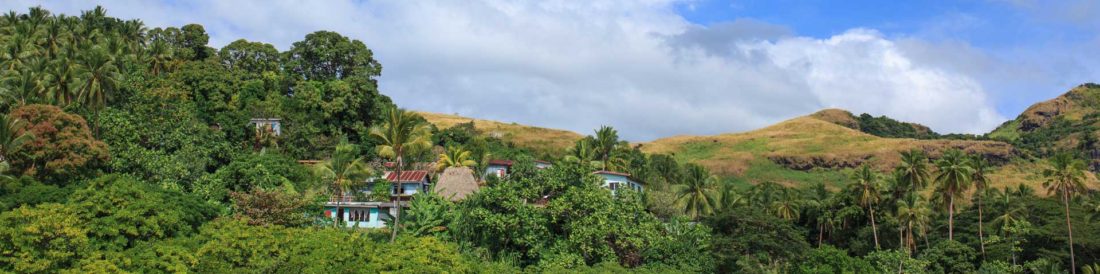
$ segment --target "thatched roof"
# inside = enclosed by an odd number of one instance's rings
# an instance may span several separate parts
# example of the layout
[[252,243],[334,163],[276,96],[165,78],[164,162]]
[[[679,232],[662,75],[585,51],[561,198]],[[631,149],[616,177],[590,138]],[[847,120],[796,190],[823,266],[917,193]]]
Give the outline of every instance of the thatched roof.
[[433,191],[443,197],[452,201],[456,201],[464,199],[468,195],[477,191],[479,187],[471,169],[466,167],[450,167],[445,169],[438,179]]

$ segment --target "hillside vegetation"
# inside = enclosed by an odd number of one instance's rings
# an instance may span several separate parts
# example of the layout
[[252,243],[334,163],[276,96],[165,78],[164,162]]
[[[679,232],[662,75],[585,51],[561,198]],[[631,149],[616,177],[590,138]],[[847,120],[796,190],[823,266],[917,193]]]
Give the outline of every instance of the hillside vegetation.
[[769,127],[742,133],[734,133],[709,136],[680,136],[661,139],[642,145],[642,150],[648,153],[662,153],[674,155],[678,160],[700,164],[721,175],[740,176],[749,173],[751,169],[765,164],[757,159],[766,159],[775,164],[794,170],[811,170],[817,168],[852,168],[866,162],[881,170],[885,170],[895,166],[899,159],[898,152],[916,149],[924,151],[934,158],[947,149],[956,148],[972,153],[979,154],[996,163],[1005,163],[1017,153],[1013,146],[1003,142],[992,141],[936,140],[923,140],[903,138],[883,138],[840,125],[834,120],[829,120],[823,117],[844,117],[836,110],[828,110],[811,115],[788,120]]
[[1097,144],[1097,130],[1100,126],[1100,85],[1089,83],[1075,87],[1059,97],[1032,105],[1016,118],[1006,122],[989,134],[990,138],[1007,141],[1012,143],[1021,149],[1038,156],[1048,156],[1059,150],[1073,150],[1091,160],[1090,168],[1095,172],[1100,165],[1100,151]]
[[513,144],[518,147],[530,149],[537,154],[545,154],[559,156],[572,146],[576,141],[584,137],[579,134],[571,131],[530,126],[513,123],[507,123],[488,120],[470,118],[454,115],[425,112],[417,112],[428,122],[441,129],[452,127],[459,124],[472,122],[479,134],[489,137],[494,137]]

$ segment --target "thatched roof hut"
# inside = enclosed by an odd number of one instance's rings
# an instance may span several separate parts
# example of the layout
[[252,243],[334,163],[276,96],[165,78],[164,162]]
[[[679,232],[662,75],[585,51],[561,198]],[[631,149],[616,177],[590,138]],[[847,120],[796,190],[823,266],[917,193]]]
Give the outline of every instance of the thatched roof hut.
[[477,191],[479,186],[474,176],[473,170],[466,167],[449,167],[439,176],[433,191],[440,196],[453,201],[463,200],[468,195]]

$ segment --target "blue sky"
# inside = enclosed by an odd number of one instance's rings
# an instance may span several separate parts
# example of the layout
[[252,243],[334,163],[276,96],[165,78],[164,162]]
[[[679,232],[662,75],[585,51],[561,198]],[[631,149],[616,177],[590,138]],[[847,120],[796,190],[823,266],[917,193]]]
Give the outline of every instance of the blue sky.
[[1100,50],[1100,0],[1024,0],[894,1],[753,0],[743,1],[650,0],[534,1],[475,0],[467,1],[336,0],[322,1],[268,0],[216,1],[61,0],[55,1],[12,0],[0,2],[0,9],[23,11],[37,4],[56,12],[74,14],[101,4],[111,16],[140,19],[150,27],[180,26],[190,23],[203,24],[211,36],[211,47],[219,48],[237,39],[266,42],[284,51],[311,31],[332,30],[368,44],[384,67],[379,87],[401,107],[592,133],[600,125],[612,125],[631,141],[645,141],[668,136],[714,134],[751,130],[826,108],[840,108],[926,124],[940,132],[985,133],[1036,102],[1056,96],[1081,83],[1100,81]]

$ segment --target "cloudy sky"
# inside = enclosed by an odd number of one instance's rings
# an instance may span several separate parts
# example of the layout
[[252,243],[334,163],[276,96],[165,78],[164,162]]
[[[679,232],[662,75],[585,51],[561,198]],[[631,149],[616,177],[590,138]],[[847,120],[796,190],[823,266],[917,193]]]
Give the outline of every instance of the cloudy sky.
[[1100,80],[1100,8],[1100,2],[1087,0],[1044,1],[1033,0],[884,1],[756,0],[683,1],[669,0],[613,1],[372,1],[350,0],[310,1],[85,1],[38,1],[10,0],[0,2],[0,8],[21,11],[39,4],[55,12],[74,14],[101,4],[111,16],[140,19],[151,27],[201,23],[211,35],[211,46],[218,48],[239,38],[270,43],[282,50],[316,30],[332,30],[365,42],[384,66],[380,89],[406,108],[589,132],[601,125],[615,126],[629,140],[640,141],[681,134],[713,134],[749,130],[832,106],[926,124],[940,132],[985,133],[1033,103],[1056,96],[1081,83]]

